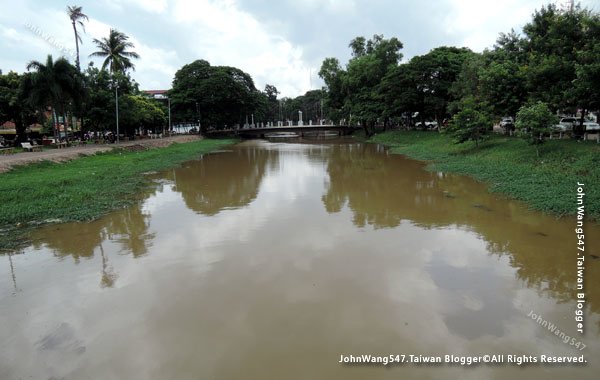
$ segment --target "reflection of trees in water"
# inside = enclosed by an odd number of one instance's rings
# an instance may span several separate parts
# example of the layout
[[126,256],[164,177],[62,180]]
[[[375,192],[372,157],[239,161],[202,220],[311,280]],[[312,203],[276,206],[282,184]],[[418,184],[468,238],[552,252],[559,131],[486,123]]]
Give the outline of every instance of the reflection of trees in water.
[[[353,221],[357,226],[362,227],[368,224],[378,228],[398,226],[410,207],[414,209],[414,203],[419,201],[414,193],[415,186],[424,187],[430,186],[432,179],[432,175],[421,170],[421,165],[413,161],[406,161],[407,165],[401,168],[394,163],[397,161],[376,152],[377,146],[361,144],[332,146],[328,168],[329,182],[326,194],[321,198],[328,212],[339,212],[346,203],[354,214]],[[412,175],[401,175],[404,170],[410,170]]]
[[148,233],[150,215],[142,213],[141,204],[136,207],[130,207],[120,212],[118,216],[109,218],[106,230],[112,239],[112,235],[117,235],[117,240],[127,252],[131,252],[134,257],[138,257],[146,254],[148,250],[148,246],[155,236],[155,233]]
[[146,214],[142,211],[142,204],[137,204],[123,210],[111,213],[97,220],[84,223],[66,223],[42,229],[35,232],[34,241],[34,246],[38,247],[44,245],[53,251],[60,258],[71,256],[77,264],[82,258],[92,258],[98,247],[101,259],[101,287],[112,287],[118,277],[109,261],[109,255],[105,252],[103,244],[106,240],[115,241],[121,245],[123,251],[131,252],[134,257],[138,257],[147,253],[149,245],[155,237],[155,233],[148,233],[150,215]]
[[40,237],[34,238],[35,246],[44,245],[53,250],[58,257],[72,256],[77,263],[81,258],[92,258],[96,249],[105,239],[114,240],[120,243],[125,251],[131,252],[136,258],[147,252],[150,241],[154,238],[154,234],[148,233],[149,221],[150,216],[142,211],[142,204],[137,204],[120,211],[110,213],[100,219],[89,222],[71,223],[62,224],[40,230],[36,233]]
[[[338,212],[347,204],[353,214],[353,222],[360,227],[371,225],[376,228],[395,227],[404,219],[424,228],[440,228],[454,225],[461,226],[478,234],[486,241],[489,252],[500,255],[507,255],[511,265],[516,269],[517,277],[527,285],[562,302],[576,300],[575,242],[572,224],[539,213],[527,212],[515,202],[502,199],[498,196],[487,192],[484,186],[464,177],[424,171],[421,163],[393,155],[377,154],[375,145],[340,145],[332,148],[328,165],[329,183],[326,194],[322,198],[326,210],[331,213]],[[600,314],[600,260],[595,261],[589,260],[586,264],[586,293],[589,310]],[[586,234],[588,246],[600,247],[600,228],[589,225]]]
[[176,170],[173,175],[176,185],[175,190],[181,193],[188,208],[205,215],[214,215],[226,208],[236,208],[246,206],[256,198],[260,183],[267,169],[267,164],[278,165],[278,151],[248,146],[235,148],[232,152],[205,155],[202,160],[190,162],[186,165]]
[[[569,220],[557,220],[550,216],[525,211],[514,202],[503,201],[505,208],[496,213],[496,209],[489,212],[495,219],[481,223],[470,221],[473,229],[487,241],[489,253],[507,257],[511,265],[516,271],[516,276],[527,286],[537,290],[539,294],[546,294],[562,303],[575,301],[577,297],[576,282],[576,242],[573,229],[573,223]],[[600,313],[600,261],[593,261],[586,256],[585,290],[587,307],[594,313]],[[588,246],[600,248],[600,230],[597,226],[589,225],[586,234]]]
[[102,243],[100,245],[100,250],[102,261],[102,270],[101,283],[101,287],[112,287],[116,280],[117,276],[114,272],[113,266],[109,264],[103,248]]

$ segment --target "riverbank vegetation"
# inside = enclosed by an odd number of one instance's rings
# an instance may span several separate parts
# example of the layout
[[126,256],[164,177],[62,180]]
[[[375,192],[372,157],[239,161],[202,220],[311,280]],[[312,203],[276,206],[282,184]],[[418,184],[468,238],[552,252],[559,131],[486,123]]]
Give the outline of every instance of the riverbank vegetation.
[[206,140],[172,145],[168,147],[136,152],[118,149],[62,163],[46,162],[19,167],[1,175],[0,192],[3,196],[0,211],[0,250],[14,246],[22,239],[28,227],[51,222],[82,221],[94,219],[109,211],[127,206],[139,200],[139,193],[148,185],[149,181],[145,173],[169,168],[235,142],[235,140]]
[[559,216],[576,214],[577,210],[576,194],[578,182],[585,183],[585,205],[586,215],[597,222],[600,222],[600,189],[596,186],[600,181],[600,146],[594,142],[579,142],[572,140],[550,140],[542,147],[543,153],[540,157],[529,146],[526,141],[506,136],[493,136],[477,146],[474,141],[463,144],[452,144],[444,134],[422,131],[390,131],[373,136],[369,141],[389,146],[393,153],[404,154],[412,158],[431,162],[429,169],[468,175],[488,183],[490,191],[505,194],[509,197],[526,202],[531,208]]
[[[600,77],[600,13],[596,10],[582,9],[578,5],[565,10],[550,4],[534,12],[530,21],[524,26],[521,34],[513,30],[500,34],[494,46],[479,53],[463,48],[442,46],[402,63],[402,43],[398,38],[375,35],[371,38],[357,37],[349,42],[352,56],[344,67],[335,57],[324,59],[319,74],[326,84],[325,108],[332,119],[354,125],[361,125],[367,138],[393,127],[406,130],[375,135],[370,141],[391,145],[393,152],[432,162],[432,168],[469,175],[490,184],[490,190],[524,201],[533,208],[557,215],[570,215],[576,212],[575,191],[577,182],[587,183],[586,204],[587,216],[600,221],[600,195],[597,189],[600,182],[600,150],[595,142],[582,141],[586,118],[594,119],[600,115],[600,93],[597,89]],[[575,139],[547,139],[555,131],[566,132]],[[577,122],[570,121],[557,125],[560,114],[577,116]],[[494,124],[500,125],[507,136],[492,134]],[[436,131],[411,131],[417,129]]]
[[[336,57],[325,58],[318,74],[326,84],[325,109],[331,119],[362,126],[367,135],[372,135],[377,127],[385,129],[390,125],[401,125],[407,128],[436,126],[440,128],[450,125],[452,133],[447,135],[458,142],[480,141],[492,130],[492,125],[504,118],[512,120],[507,129],[514,129],[514,121],[520,109],[540,103],[554,114],[573,115],[578,117],[578,123],[562,127],[573,128],[574,135],[582,136],[585,118],[600,110],[600,92],[596,89],[600,79],[600,14],[597,10],[582,9],[578,5],[566,10],[550,4],[535,11],[521,34],[513,30],[500,34],[493,48],[477,53],[465,48],[443,46],[432,49],[429,53],[414,57],[402,63],[403,42],[396,37],[386,38],[382,35],[375,35],[370,39],[360,36],[353,39],[349,45],[353,57],[343,66]],[[538,146],[553,125],[548,123],[541,131],[522,127],[522,134],[538,134],[529,140]]]

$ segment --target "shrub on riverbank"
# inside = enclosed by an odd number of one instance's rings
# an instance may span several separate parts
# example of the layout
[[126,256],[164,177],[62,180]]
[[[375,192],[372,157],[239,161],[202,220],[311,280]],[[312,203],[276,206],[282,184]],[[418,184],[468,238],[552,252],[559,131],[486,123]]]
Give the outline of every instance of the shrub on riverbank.
[[235,140],[202,140],[183,144],[174,144],[169,147],[136,152],[120,150],[115,150],[77,159],[64,163],[56,163],[46,162],[19,167],[6,173],[0,174],[0,192],[2,196],[2,207],[0,207],[0,249],[10,247],[19,237],[17,226],[22,229],[31,224],[36,224],[54,220],[67,221],[91,220],[111,210],[124,207],[136,201],[136,196],[148,183],[148,179],[143,173],[169,168],[235,142]]
[[524,201],[532,208],[559,216],[576,214],[576,182],[585,182],[586,197],[585,202],[586,216],[600,222],[600,146],[594,142],[580,142],[569,140],[550,140],[541,148],[543,154],[540,158],[524,140],[502,136],[494,136],[477,147],[472,142],[461,145],[453,144],[444,135],[432,132],[404,131],[394,131],[376,135],[369,141],[389,145],[392,152],[406,155],[415,159],[431,161],[430,169],[468,175],[490,184],[490,191],[505,194],[510,197]]

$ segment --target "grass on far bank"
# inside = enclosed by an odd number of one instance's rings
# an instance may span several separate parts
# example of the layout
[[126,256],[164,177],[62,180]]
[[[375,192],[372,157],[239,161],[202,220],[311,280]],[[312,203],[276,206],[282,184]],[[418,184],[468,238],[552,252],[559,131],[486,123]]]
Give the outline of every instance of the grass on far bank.
[[535,148],[519,138],[502,136],[492,136],[477,147],[471,142],[463,144],[455,144],[449,136],[434,132],[410,131],[392,131],[373,136],[369,141],[390,146],[393,153],[404,154],[414,159],[431,161],[430,169],[468,175],[478,180],[489,183],[490,191],[504,194],[509,197],[523,201],[534,209],[558,216],[571,215],[576,214],[576,205],[577,183],[582,181],[586,193],[584,201],[586,216],[596,222],[600,222],[600,145],[593,141],[579,142],[572,140],[549,140],[540,148],[540,157],[537,157]]
[[237,142],[236,140],[206,140],[175,144],[167,147],[138,152],[131,152],[118,149],[61,163],[43,162],[16,168],[8,172],[0,174],[0,192],[2,196],[2,205],[0,209],[0,250],[14,248],[24,236],[25,227],[56,221],[81,221],[95,219],[109,211],[127,206],[137,201],[136,196],[149,182],[144,173],[168,168],[198,157],[203,154]]

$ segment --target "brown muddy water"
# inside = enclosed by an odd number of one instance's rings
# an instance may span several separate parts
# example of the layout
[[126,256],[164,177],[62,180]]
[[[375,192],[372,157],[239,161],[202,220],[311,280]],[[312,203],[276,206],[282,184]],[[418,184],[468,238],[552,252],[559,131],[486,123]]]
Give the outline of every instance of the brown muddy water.
[[[357,143],[274,143],[250,141],[155,176],[156,184],[137,206],[111,213],[94,222],[53,225],[34,231],[30,248],[0,257],[0,379],[566,379],[595,379],[600,371],[600,258],[600,227],[586,223],[585,335],[575,332],[576,243],[574,218],[557,219],[527,210],[523,205],[488,193],[485,186],[465,177],[425,171],[422,163],[387,153],[382,147]],[[471,365],[409,363],[388,365],[342,364],[341,355],[396,355],[457,356],[504,355],[504,363]],[[532,363],[516,366],[508,358],[585,355],[585,365]],[[563,332],[562,338],[531,317],[533,313]],[[571,344],[588,345],[582,352]]]

